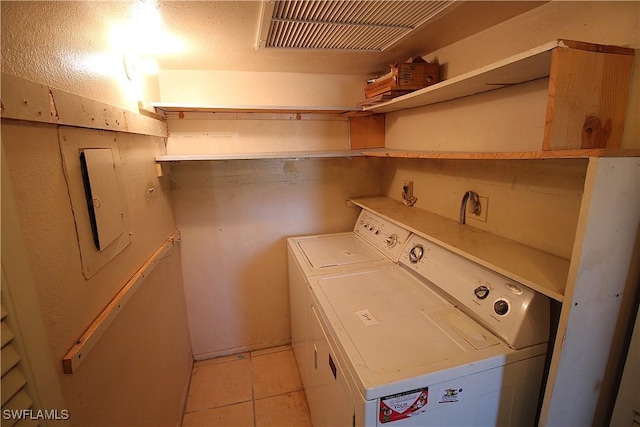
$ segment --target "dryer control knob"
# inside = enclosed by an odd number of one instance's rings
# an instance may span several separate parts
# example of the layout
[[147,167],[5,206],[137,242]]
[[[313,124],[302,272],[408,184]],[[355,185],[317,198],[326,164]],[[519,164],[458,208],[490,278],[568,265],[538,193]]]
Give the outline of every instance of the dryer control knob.
[[410,262],[415,264],[416,263],[423,257],[424,253],[424,247],[421,245],[416,245],[410,250],[409,255]]
[[502,316],[503,315],[507,314],[509,310],[509,302],[503,299],[498,299],[494,304],[494,309],[497,314]]
[[487,298],[490,292],[489,288],[484,285],[480,285],[482,286],[477,287],[474,291],[475,296],[479,299],[482,300]]
[[396,245],[398,240],[398,236],[395,234],[393,234],[389,236],[385,239],[386,246],[390,248],[395,246]]

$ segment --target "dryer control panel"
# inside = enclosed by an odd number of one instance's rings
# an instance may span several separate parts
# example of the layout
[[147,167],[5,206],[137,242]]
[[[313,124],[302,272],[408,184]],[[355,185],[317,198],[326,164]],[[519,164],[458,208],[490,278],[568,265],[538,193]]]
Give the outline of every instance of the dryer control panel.
[[401,253],[409,238],[411,232],[396,224],[391,222],[380,216],[366,210],[362,210],[354,227],[354,232],[395,262],[397,262]]
[[548,341],[549,331],[549,298],[511,279],[420,236],[412,234],[400,258],[400,263],[428,281],[427,285],[447,296],[462,310],[489,329],[513,348],[518,349]]

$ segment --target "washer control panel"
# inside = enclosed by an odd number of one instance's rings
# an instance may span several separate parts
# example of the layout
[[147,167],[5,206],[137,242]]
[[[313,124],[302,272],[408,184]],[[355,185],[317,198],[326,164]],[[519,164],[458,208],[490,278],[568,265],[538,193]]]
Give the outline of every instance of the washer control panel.
[[449,297],[455,305],[482,324],[514,348],[521,348],[548,341],[549,327],[549,302],[548,298],[511,279],[420,236],[412,234],[399,260],[401,264],[412,270],[427,281],[427,285],[433,287]]
[[362,210],[354,227],[354,232],[395,262],[397,262],[404,246],[408,240],[411,232],[396,224],[391,222],[380,216],[366,210]]

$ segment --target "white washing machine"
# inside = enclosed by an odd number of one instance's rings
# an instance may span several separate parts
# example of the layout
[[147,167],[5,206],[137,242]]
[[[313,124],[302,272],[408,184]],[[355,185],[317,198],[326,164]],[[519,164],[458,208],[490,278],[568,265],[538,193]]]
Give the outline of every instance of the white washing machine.
[[[411,233],[405,229],[363,209],[360,214],[352,232],[305,236],[289,238],[287,242],[288,251],[290,306],[292,344],[303,383],[308,395],[316,390],[317,378],[318,374],[312,358],[316,356],[311,339],[312,328],[311,317],[311,306],[309,277],[340,274],[374,268],[388,268],[396,264]],[[309,404],[312,408],[318,399],[309,399]],[[318,414],[318,410],[313,409],[312,413]],[[324,406],[319,403],[318,408]]]
[[547,298],[519,284],[416,235],[411,235],[397,263],[382,265],[364,265],[359,269],[304,277],[309,285],[307,328],[310,332],[306,355],[301,355],[308,379],[305,388],[314,426],[390,426],[501,425],[522,426],[535,424],[544,368],[549,326],[549,302]]

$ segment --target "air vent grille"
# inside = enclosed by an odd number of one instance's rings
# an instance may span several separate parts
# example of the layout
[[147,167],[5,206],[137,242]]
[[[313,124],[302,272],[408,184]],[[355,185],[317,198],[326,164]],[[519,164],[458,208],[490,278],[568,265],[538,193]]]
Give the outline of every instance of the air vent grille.
[[258,48],[279,49],[305,49],[371,51],[384,51],[395,44],[412,31],[438,16],[446,9],[453,5],[454,1],[425,1],[358,0],[342,1],[312,0],[280,0],[263,2],[261,26],[258,36]]

